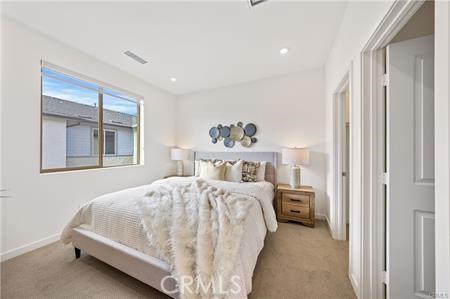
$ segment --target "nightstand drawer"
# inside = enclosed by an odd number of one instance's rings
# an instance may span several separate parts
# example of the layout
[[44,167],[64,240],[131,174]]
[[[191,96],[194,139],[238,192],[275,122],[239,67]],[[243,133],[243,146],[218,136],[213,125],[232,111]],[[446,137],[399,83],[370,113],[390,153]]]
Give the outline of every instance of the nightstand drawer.
[[282,205],[282,214],[288,216],[302,218],[308,218],[310,217],[309,212],[310,212],[309,207],[296,205],[283,202]]
[[310,195],[300,194],[289,193],[283,192],[282,195],[282,203],[285,204],[300,205],[305,206],[309,206],[310,202]]

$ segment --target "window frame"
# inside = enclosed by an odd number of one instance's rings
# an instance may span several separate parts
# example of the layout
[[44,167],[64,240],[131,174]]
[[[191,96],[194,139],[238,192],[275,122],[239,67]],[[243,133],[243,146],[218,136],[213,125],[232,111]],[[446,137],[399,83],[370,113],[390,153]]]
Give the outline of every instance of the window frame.
[[[41,64],[39,69],[40,73],[40,147],[40,174],[73,171],[95,169],[108,168],[123,167],[141,165],[141,127],[142,123],[141,116],[141,112],[143,108],[143,97],[100,81],[63,68],[45,61],[41,59]],[[96,84],[100,87],[98,91],[98,127],[93,129],[97,129],[99,133],[99,149],[104,147],[104,130],[115,131],[115,155],[98,154],[98,160],[96,165],[70,167],[58,168],[43,168],[43,95],[43,67],[70,77],[90,83]],[[136,163],[121,165],[104,166],[103,159],[106,157],[117,156],[117,131],[104,128],[103,117],[103,94],[102,92],[104,88],[117,92],[131,98],[131,99],[121,98],[124,100],[135,102],[137,106],[136,123],[136,157]],[[93,149],[91,149],[91,153],[93,153]],[[93,132],[91,137],[93,138]],[[122,98],[117,96],[115,97]]]

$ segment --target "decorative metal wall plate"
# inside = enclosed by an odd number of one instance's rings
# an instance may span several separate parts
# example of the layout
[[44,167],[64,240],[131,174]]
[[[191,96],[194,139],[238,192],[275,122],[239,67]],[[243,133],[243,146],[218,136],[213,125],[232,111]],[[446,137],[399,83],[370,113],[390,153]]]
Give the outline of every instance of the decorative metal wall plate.
[[243,147],[250,147],[252,143],[252,141],[250,137],[248,136],[244,136],[240,142]]
[[242,122],[238,122],[236,125],[232,124],[228,126],[224,126],[220,124],[214,127],[210,128],[209,133],[210,138],[211,136],[211,143],[215,144],[223,140],[224,147],[230,148],[234,147],[236,142],[240,142],[243,147],[249,147],[253,144],[257,142],[257,138],[253,137],[256,134],[257,130],[256,126],[252,123],[248,123],[245,127]]
[[230,130],[230,138],[235,141],[239,141],[245,136],[243,128],[239,126],[233,126]]
[[220,132],[218,128],[216,127],[212,127],[209,131],[209,133],[210,137],[214,139],[214,138],[218,138],[220,134]]
[[248,123],[250,124],[247,124],[244,128],[245,135],[251,137],[255,135],[257,131],[256,126],[252,123]]
[[226,126],[225,126],[221,128],[221,136],[224,138],[226,138],[230,136],[230,127]]
[[235,141],[228,137],[224,139],[224,143],[225,147],[230,148],[234,147],[235,143]]

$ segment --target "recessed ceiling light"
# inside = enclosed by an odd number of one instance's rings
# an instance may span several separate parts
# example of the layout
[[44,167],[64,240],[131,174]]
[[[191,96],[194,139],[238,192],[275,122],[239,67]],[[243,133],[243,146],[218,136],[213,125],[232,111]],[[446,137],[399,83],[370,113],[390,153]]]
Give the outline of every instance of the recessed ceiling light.
[[173,76],[170,80],[173,82],[176,82],[177,79],[174,77]]
[[289,52],[289,49],[287,48],[283,48],[280,50],[280,54],[285,55]]

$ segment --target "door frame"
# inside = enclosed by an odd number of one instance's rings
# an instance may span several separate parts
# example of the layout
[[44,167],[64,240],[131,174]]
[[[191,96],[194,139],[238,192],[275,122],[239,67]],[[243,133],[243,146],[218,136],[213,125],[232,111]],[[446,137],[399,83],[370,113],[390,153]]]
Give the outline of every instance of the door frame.
[[403,27],[423,4],[426,0],[410,0],[408,1],[395,1],[361,52],[361,95],[362,99],[361,108],[362,128],[361,132],[362,178],[361,194],[362,202],[362,231],[361,246],[362,250],[361,269],[362,276],[361,281],[361,298],[383,298],[383,283],[389,282],[384,267],[384,229],[384,179],[384,163],[385,159],[384,144],[385,117],[384,112],[384,83],[385,61],[385,47]]
[[436,146],[435,151],[435,206],[436,246],[436,297],[450,296],[450,190],[450,94],[450,89],[448,83],[450,80],[450,58],[448,54],[450,50],[450,3],[447,1],[435,1],[435,142]]
[[[343,99],[344,101],[343,94],[345,90],[348,90],[349,103],[349,114],[350,124],[352,120],[352,61],[346,72],[335,90],[333,94],[333,168],[333,187],[334,209],[333,226],[335,229],[332,233],[334,239],[341,240],[346,240],[346,203],[343,194],[344,187],[342,174],[343,172],[342,158],[343,154],[343,149],[345,145],[344,134],[345,126],[343,122]],[[352,137],[351,128],[350,126],[349,141],[349,169],[352,170]],[[350,224],[352,221],[352,196],[351,187],[348,189],[349,199],[349,212]],[[351,250],[353,246],[349,246],[349,256],[352,256]],[[349,181],[349,186],[351,186],[351,177],[348,177]],[[351,263],[351,259],[349,259],[349,263]]]

